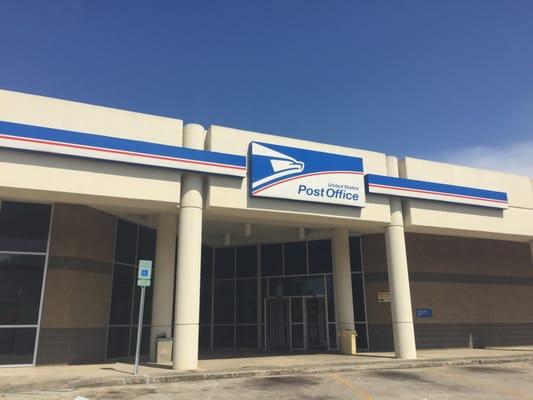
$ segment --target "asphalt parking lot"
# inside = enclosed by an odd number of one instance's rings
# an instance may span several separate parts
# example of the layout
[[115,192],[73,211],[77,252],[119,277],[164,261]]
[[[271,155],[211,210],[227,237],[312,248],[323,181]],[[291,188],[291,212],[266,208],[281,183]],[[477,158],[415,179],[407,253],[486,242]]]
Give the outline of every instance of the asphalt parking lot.
[[357,399],[365,400],[378,399],[407,399],[412,400],[455,399],[481,399],[485,400],[520,399],[533,399],[533,363],[529,362],[465,366],[381,370],[340,373],[299,375],[261,378],[246,378],[144,385],[134,385],[80,389],[64,391],[31,391],[20,393],[8,393],[0,394],[0,398],[17,400],[56,399],[75,399],[78,395],[91,400],[111,400],[134,399],[150,400],[169,399],[200,399],[204,400],[249,399]]

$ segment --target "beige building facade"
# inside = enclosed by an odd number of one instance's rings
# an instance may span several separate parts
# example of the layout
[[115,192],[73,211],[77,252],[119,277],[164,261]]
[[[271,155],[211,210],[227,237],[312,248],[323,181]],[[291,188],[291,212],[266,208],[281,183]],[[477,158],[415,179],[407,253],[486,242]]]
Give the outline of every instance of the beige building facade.
[[74,364],[133,357],[136,343],[140,294],[136,276],[140,259],[153,261],[153,280],[146,293],[141,348],[144,357],[154,359],[157,337],[173,338],[174,369],[196,369],[199,355],[215,351],[338,351],[338,334],[345,329],[357,331],[359,351],[395,351],[398,358],[416,358],[416,348],[471,347],[533,344],[533,178],[410,158],[399,159],[385,154],[217,126],[203,127],[174,119],[0,90],[0,275],[0,365]]

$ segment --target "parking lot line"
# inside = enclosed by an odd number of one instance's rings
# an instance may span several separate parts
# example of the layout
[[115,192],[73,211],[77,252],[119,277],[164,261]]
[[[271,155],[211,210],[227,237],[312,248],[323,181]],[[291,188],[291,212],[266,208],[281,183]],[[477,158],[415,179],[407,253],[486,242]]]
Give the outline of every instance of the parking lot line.
[[348,380],[337,374],[331,374],[330,376],[336,381],[341,384],[345,386],[355,393],[359,399],[364,400],[374,400],[374,399],[370,393],[363,389],[357,386]]

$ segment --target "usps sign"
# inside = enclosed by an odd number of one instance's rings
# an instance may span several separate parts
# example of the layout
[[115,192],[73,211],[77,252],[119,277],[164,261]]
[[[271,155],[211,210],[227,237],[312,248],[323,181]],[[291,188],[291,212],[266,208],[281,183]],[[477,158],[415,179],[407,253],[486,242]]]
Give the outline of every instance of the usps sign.
[[252,142],[249,149],[249,188],[251,197],[264,197],[360,207],[365,207],[365,189],[363,173],[363,162],[361,158],[264,143]]

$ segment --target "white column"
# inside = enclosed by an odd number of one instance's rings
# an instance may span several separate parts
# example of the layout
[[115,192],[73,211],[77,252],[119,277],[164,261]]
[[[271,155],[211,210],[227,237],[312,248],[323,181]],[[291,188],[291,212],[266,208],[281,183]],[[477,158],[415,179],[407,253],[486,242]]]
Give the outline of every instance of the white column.
[[348,229],[344,228],[335,228],[333,234],[332,244],[333,262],[333,277],[334,289],[335,309],[337,328],[339,332],[344,329],[354,329],[354,313],[352,291],[351,271],[349,245]]
[[[416,349],[412,311],[407,259],[404,231],[404,227],[401,200],[392,196],[390,199],[391,217],[391,223],[385,227],[385,236],[388,270],[389,287],[391,298],[391,305],[394,342],[396,357],[403,359],[416,359]],[[387,165],[388,175],[398,177],[398,162],[396,158],[388,156],[387,159]]]
[[[199,316],[200,291],[202,230],[203,200],[203,179],[200,174],[190,173],[183,173],[181,181],[181,199],[178,228],[178,250],[176,284],[176,292],[173,367],[176,370],[191,370],[197,368],[198,358]],[[198,149],[204,149],[205,131],[202,126],[195,124],[189,124],[184,127],[184,139],[183,146]]]
[[163,213],[158,215],[157,236],[154,275],[154,280],[152,306],[152,325],[150,341],[150,359],[155,362],[155,337],[164,333],[167,337],[171,337],[173,302],[175,260],[175,255],[177,228],[177,214],[167,213]]

